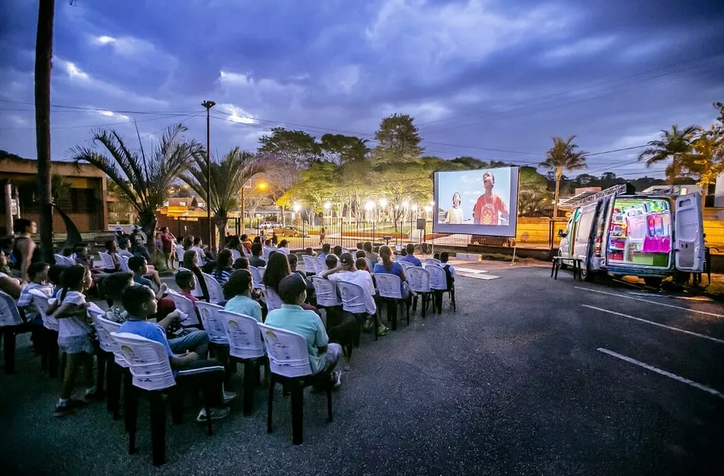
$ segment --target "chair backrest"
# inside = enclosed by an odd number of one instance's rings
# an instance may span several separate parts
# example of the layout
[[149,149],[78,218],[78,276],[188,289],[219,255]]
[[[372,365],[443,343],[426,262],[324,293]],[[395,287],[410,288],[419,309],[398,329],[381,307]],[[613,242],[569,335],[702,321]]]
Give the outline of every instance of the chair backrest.
[[398,299],[402,299],[401,288],[401,281],[399,277],[395,275],[387,273],[376,273],[372,275],[375,278],[376,286],[379,296],[385,298]]
[[120,267],[123,272],[131,272],[130,268],[128,263],[130,258],[127,256],[122,256],[118,255],[119,263],[120,263]]
[[306,339],[301,335],[285,330],[257,323],[261,329],[264,340],[266,344],[266,351],[269,358],[271,372],[282,376],[294,378],[312,374]]
[[165,346],[159,343],[134,334],[126,333],[111,333],[112,337],[118,342],[121,354],[130,367],[133,385],[142,389],[151,391],[165,389],[175,385],[175,380]]
[[219,282],[212,276],[206,273],[201,273],[204,279],[208,290],[209,295],[209,299],[211,303],[218,303],[223,301],[224,299],[223,291]]
[[265,287],[265,294],[267,307],[269,311],[281,308],[283,303],[279,295],[270,287]]
[[0,291],[0,327],[21,325],[23,322],[19,310],[15,301],[12,297],[4,292]]
[[441,265],[441,261],[437,259],[431,258],[429,258],[424,261],[425,266],[430,265],[436,265],[440,266]]
[[204,329],[209,334],[209,339],[212,343],[221,344],[228,344],[224,321],[219,312],[225,309],[219,305],[198,301],[194,303],[202,322]]
[[313,256],[307,255],[303,255],[302,257],[306,273],[316,274],[317,272],[316,268],[315,259]]
[[92,314],[93,318],[94,325],[98,339],[100,347],[103,351],[108,352],[114,353],[118,346],[114,344],[111,334],[107,327],[104,325],[102,321],[105,320],[102,315],[96,314]]
[[400,264],[405,270],[410,267],[414,266],[413,264],[406,260],[399,259],[401,260],[396,260],[396,262]]
[[342,281],[338,281],[335,283],[342,301],[343,310],[355,314],[366,313],[365,296],[365,291],[359,286],[353,283]]
[[338,294],[337,289],[334,283],[324,278],[316,276],[311,278],[314,286],[316,299],[318,306],[325,307],[330,307],[341,306],[342,302]]
[[130,366],[123,356],[120,350],[120,346],[114,337],[114,333],[118,333],[121,326],[121,324],[111,321],[99,316],[96,320],[96,329],[98,330],[99,323],[106,331],[108,335],[109,343],[111,346],[111,350],[114,354],[114,359],[117,364],[125,368]]
[[191,270],[181,266],[179,266],[178,271],[182,271],[191,272],[194,276],[194,281],[195,285],[193,290],[191,294],[195,297],[201,297],[203,296],[203,292],[196,276],[196,274],[191,271]]
[[249,265],[249,269],[252,276],[253,284],[254,289],[262,289],[263,285],[263,275],[260,268]]
[[315,259],[314,257],[315,266],[314,268],[317,275],[327,270],[326,262],[326,258],[323,258],[317,257]]
[[430,278],[430,288],[434,290],[448,290],[447,277],[444,269],[438,265],[430,264],[426,266],[426,270],[429,272]]
[[115,265],[111,256],[108,252],[101,252],[100,251],[99,256],[101,260],[103,268],[108,269],[115,269]]
[[60,254],[54,254],[56,264],[63,266],[72,266],[76,264],[74,259],[71,257],[67,257]]
[[180,263],[182,263],[184,259],[185,250],[184,249],[181,245],[177,245],[175,251],[176,249],[176,252],[177,258]]
[[421,267],[411,266],[405,270],[408,284],[413,291],[425,293],[431,291],[430,284],[430,275],[429,271]]
[[168,297],[173,300],[176,309],[186,316],[180,321],[182,326],[191,326],[198,325],[199,323],[194,304],[191,300],[171,289],[168,292]]
[[48,315],[47,313],[49,306],[48,298],[38,289],[32,289],[28,291],[31,294],[33,302],[41,317],[44,327],[57,332],[59,329],[59,325],[57,321],[54,317]]
[[221,310],[217,312],[223,321],[224,327],[230,350],[230,355],[237,358],[244,359],[248,359],[257,358],[263,356],[265,352],[261,331],[255,318],[230,311]]
[[230,251],[231,251],[234,263],[236,260],[242,257],[242,255],[239,251],[235,249],[231,249]]
[[95,316],[101,316],[101,317],[105,316],[105,311],[103,310],[94,303],[90,302],[88,307],[87,309],[87,313],[91,318],[95,318]]

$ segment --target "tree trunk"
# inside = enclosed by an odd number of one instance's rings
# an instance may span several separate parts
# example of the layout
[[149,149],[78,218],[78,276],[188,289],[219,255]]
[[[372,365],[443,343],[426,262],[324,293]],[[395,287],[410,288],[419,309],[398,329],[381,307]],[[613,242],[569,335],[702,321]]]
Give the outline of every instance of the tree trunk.
[[34,81],[35,91],[36,144],[38,168],[38,199],[40,207],[39,220],[39,227],[42,255],[44,262],[54,263],[54,252],[52,240],[53,230],[52,224],[51,185],[51,148],[50,125],[50,94],[53,40],[54,6],[54,0],[40,0],[38,18],[36,42],[35,75]]
[[215,224],[219,234],[218,251],[219,253],[224,249],[225,243],[227,225],[228,219],[226,213],[220,213],[215,214]]
[[147,212],[139,213],[139,224],[147,239],[146,246],[150,255],[154,257],[156,250],[155,232],[157,225],[157,220],[155,212]]
[[702,214],[704,210],[706,205],[706,201],[709,183],[704,181],[701,181],[701,206]]
[[554,199],[554,204],[553,219],[557,218],[558,212],[559,193],[560,187],[560,183],[562,175],[562,169],[557,167],[556,172],[556,185]]

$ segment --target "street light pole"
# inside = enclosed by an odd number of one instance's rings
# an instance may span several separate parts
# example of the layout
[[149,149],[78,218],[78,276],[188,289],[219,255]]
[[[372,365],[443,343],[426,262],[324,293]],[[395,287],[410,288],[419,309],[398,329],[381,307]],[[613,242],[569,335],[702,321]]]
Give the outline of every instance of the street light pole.
[[207,168],[207,180],[206,189],[207,195],[206,199],[207,215],[207,220],[209,231],[209,245],[213,251],[214,247],[214,235],[211,220],[211,207],[210,203],[211,199],[210,193],[211,173],[210,148],[210,109],[215,106],[216,102],[206,100],[201,105],[207,110],[207,146],[206,150]]

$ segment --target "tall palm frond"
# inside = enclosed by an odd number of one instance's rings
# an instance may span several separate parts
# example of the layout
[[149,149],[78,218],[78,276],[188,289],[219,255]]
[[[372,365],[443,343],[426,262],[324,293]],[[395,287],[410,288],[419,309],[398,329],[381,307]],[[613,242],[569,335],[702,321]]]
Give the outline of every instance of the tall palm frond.
[[[162,206],[167,196],[167,190],[174,182],[189,166],[194,155],[199,154],[202,149],[201,145],[194,140],[184,139],[182,135],[187,129],[181,123],[167,128],[157,146],[149,154],[145,154],[140,147],[138,151],[129,149],[120,135],[114,130],[97,130],[93,132],[92,147],[73,146],[70,151],[76,163],[87,162],[102,170],[119,188],[128,200],[129,204],[138,212],[142,227],[147,234],[152,234],[155,228],[156,218],[156,210]],[[153,240],[149,240],[149,245],[153,247]]]
[[684,161],[687,154],[689,154],[692,148],[691,142],[699,130],[698,126],[689,126],[683,129],[679,129],[677,125],[673,125],[669,130],[662,130],[657,140],[652,140],[647,143],[648,147],[637,156],[639,161],[645,161],[647,167],[660,162],[672,159],[672,163],[667,166],[665,171],[668,182],[673,183],[681,175],[684,170]]
[[587,168],[586,161],[587,152],[578,150],[578,146],[572,141],[577,137],[574,135],[565,140],[560,137],[553,137],[553,147],[547,151],[545,161],[538,165],[541,167],[555,170],[556,175],[556,183],[553,214],[554,219],[557,216],[560,185],[563,170],[573,170]]

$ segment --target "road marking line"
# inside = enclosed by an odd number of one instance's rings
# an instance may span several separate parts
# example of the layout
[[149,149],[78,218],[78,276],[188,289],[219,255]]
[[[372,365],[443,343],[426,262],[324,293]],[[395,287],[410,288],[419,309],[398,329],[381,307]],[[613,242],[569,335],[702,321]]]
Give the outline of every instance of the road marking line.
[[629,315],[605,309],[589,305],[583,304],[581,306],[588,308],[608,313],[627,318],[641,322],[683,333],[697,337],[703,338],[709,340],[722,344],[724,344],[724,340],[719,339],[705,335],[690,331],[670,326],[647,320]]
[[501,276],[492,275],[486,274],[472,274],[458,273],[459,275],[460,276],[474,279],[491,280],[500,278]]
[[625,295],[596,290],[584,287],[575,286],[575,289],[578,289],[591,292],[618,297],[635,300],[652,304],[673,308],[695,313],[716,317],[724,318],[724,315],[693,309],[683,307],[674,305],[657,302]]
[[483,273],[487,273],[489,271],[485,270],[475,269],[472,268],[456,267],[456,271],[460,271],[465,272],[477,274]]
[[607,354],[611,356],[641,367],[659,374],[673,379],[699,389],[719,398],[724,399],[724,395],[717,390],[672,373],[652,366],[634,359],[604,348],[597,348],[597,351]]

